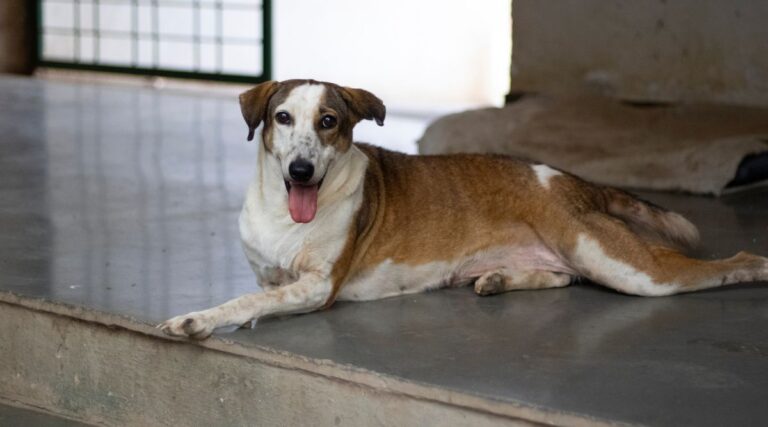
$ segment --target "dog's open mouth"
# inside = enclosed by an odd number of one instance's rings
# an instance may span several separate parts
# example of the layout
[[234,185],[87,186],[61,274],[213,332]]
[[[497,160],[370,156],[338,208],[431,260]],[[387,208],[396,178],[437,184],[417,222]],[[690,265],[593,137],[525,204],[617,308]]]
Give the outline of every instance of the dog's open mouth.
[[292,182],[285,180],[284,183],[289,196],[289,209],[291,217],[296,223],[310,223],[314,218],[317,211],[317,202],[319,190],[323,182],[324,178],[314,185],[308,185]]

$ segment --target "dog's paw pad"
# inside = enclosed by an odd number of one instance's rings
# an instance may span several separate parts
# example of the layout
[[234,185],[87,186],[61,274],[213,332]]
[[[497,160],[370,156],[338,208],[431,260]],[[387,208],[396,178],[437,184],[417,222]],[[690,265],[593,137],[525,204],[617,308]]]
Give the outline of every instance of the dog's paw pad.
[[201,313],[197,312],[175,317],[160,324],[158,328],[168,335],[178,337],[186,337],[196,339],[204,339],[210,336],[214,328],[212,322],[205,316]]

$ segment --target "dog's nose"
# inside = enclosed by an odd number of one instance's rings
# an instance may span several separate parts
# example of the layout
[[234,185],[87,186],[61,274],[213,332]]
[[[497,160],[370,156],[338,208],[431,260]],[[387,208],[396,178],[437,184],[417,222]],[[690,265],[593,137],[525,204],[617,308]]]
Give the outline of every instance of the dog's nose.
[[289,173],[292,179],[298,182],[306,182],[310,180],[313,176],[314,172],[314,167],[312,163],[306,160],[299,158],[290,163],[289,168]]

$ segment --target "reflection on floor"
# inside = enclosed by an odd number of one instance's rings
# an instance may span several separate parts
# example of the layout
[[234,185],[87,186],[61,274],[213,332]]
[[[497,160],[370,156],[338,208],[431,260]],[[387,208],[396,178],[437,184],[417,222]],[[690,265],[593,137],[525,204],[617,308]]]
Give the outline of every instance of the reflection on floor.
[[[131,316],[143,322],[157,322],[175,314],[205,308],[257,288],[238,243],[236,220],[243,194],[254,167],[255,144],[245,142],[246,130],[236,103],[229,99],[172,95],[143,89],[51,83],[3,77],[0,81],[0,260],[0,289]],[[513,293],[491,298],[477,298],[466,288],[368,303],[339,304],[324,312],[264,321],[254,330],[241,330],[229,336],[233,340],[357,366],[386,375],[461,391],[497,401],[512,402],[623,422],[663,425],[746,425],[768,415],[765,399],[768,388],[768,288],[748,285],[668,298],[647,299],[624,296],[586,284],[563,289]],[[689,215],[702,229],[702,257],[727,256],[741,249],[768,255],[768,191],[763,187],[717,199],[646,193],[646,198]],[[387,141],[396,141],[398,133],[416,135],[426,122],[403,119],[400,130],[384,134]],[[359,132],[374,142],[375,126]]]

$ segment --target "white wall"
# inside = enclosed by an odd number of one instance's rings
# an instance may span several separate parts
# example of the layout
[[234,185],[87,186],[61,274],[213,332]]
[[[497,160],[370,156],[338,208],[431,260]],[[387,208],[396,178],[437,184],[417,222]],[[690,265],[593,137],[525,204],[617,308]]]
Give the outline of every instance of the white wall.
[[500,105],[508,89],[511,36],[511,1],[506,0],[326,0],[321,2],[309,0],[281,0],[273,2],[273,77],[279,80],[294,78],[311,78],[369,89],[386,101],[390,110],[445,111],[472,105]]

